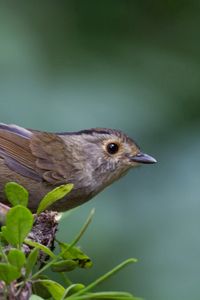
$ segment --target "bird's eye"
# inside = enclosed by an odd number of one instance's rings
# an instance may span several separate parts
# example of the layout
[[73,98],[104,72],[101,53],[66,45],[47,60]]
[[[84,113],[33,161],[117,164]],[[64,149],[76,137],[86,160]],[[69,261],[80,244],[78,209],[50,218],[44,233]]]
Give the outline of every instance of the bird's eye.
[[119,149],[119,145],[116,143],[109,143],[107,146],[107,152],[110,154],[116,154],[117,153]]

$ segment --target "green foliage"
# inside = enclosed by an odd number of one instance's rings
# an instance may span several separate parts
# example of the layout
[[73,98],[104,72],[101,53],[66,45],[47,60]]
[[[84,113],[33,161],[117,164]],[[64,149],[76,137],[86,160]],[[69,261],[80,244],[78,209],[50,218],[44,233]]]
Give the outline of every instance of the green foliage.
[[7,256],[8,258],[9,263],[14,266],[20,271],[23,266],[25,265],[26,259],[25,255],[21,250],[15,249],[11,249],[8,254]]
[[5,193],[8,200],[12,205],[13,206],[19,205],[23,205],[23,206],[27,207],[28,203],[28,199],[29,195],[28,191],[22,186],[14,182],[8,182],[5,186]]
[[36,295],[32,295],[29,299],[30,300],[42,300],[44,299]]
[[52,264],[51,266],[51,270],[54,272],[69,272],[73,270],[78,266],[78,262],[74,260],[70,259],[65,259],[67,260],[61,260]]
[[73,186],[73,184],[65,184],[67,185],[62,185],[56,188],[52,191],[51,191],[45,195],[45,196],[41,201],[39,205],[37,210],[37,214],[38,214],[45,210],[51,205],[62,198],[66,195],[72,190]]
[[[33,294],[29,300],[53,299],[56,300],[62,300],[67,299],[72,300],[95,299],[115,299],[124,300],[128,299],[137,300],[131,294],[123,292],[92,292],[97,285],[106,280],[127,265],[137,261],[134,259],[129,259],[125,261],[87,286],[80,283],[72,283],[68,277],[69,272],[77,268],[82,268],[86,269],[92,267],[92,260],[79,248],[76,245],[84,233],[91,221],[95,210],[92,210],[88,218],[78,234],[71,243],[67,243],[56,241],[59,247],[59,253],[56,255],[47,247],[37,242],[32,241],[28,236],[33,226],[34,216],[26,206],[28,205],[28,192],[22,187],[15,183],[8,183],[5,188],[5,192],[7,197],[14,207],[10,209],[6,216],[6,221],[5,226],[2,226],[0,236],[0,280],[5,283],[4,296],[8,293],[10,284],[16,285],[19,294],[27,282],[31,284],[33,289]],[[61,186],[48,193],[42,200],[37,211],[38,214],[70,192],[74,185],[71,184]],[[44,270],[49,269],[65,277],[66,284],[65,286],[43,275]],[[37,263],[42,252],[48,256],[48,261],[44,262],[42,267]],[[25,244],[33,248],[28,255],[25,255],[24,250]]]
[[20,248],[25,238],[31,230],[32,228],[34,218],[30,210],[23,206],[19,205],[16,206],[10,209],[6,216],[6,226],[3,226],[2,229],[3,236],[12,246]]
[[49,256],[53,258],[57,256],[55,255],[54,254],[48,247],[47,247],[37,242],[27,239],[26,238],[24,242],[30,246],[33,247],[35,247],[39,249],[43,252]]
[[39,281],[41,284],[42,285],[48,290],[50,294],[53,298],[53,299],[58,300],[62,299],[62,297],[65,292],[65,288],[63,286],[56,282],[51,280],[39,280]]
[[33,268],[36,264],[39,252],[39,249],[38,248],[34,248],[29,254],[26,261],[26,269],[25,278],[27,279],[28,277],[31,273]]
[[61,255],[64,260],[72,261],[76,262],[79,267],[84,268],[88,268],[92,267],[92,262],[90,258],[80,249],[76,247],[72,247],[70,244],[64,243],[59,242],[59,244],[61,251]]
[[13,266],[8,262],[3,262],[5,263],[0,263],[0,280],[4,281],[7,285],[11,283],[14,280],[20,277],[21,275],[21,274],[17,267]]

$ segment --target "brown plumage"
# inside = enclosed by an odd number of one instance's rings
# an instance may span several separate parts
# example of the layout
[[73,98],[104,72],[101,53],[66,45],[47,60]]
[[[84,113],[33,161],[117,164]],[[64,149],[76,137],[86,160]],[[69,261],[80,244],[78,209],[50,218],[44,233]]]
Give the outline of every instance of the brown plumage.
[[155,159],[147,155],[142,153],[136,143],[121,131],[101,128],[84,130],[78,132],[50,133],[30,130],[14,125],[10,125],[0,124],[0,201],[6,203],[3,188],[7,181],[15,181],[27,188],[30,194],[29,206],[32,211],[36,210],[39,202],[44,195],[56,186],[66,183],[74,183],[74,188],[70,194],[56,203],[52,208],[59,211],[64,211],[81,204],[87,201],[113,182],[125,174],[130,168],[138,165],[138,163],[156,163]]

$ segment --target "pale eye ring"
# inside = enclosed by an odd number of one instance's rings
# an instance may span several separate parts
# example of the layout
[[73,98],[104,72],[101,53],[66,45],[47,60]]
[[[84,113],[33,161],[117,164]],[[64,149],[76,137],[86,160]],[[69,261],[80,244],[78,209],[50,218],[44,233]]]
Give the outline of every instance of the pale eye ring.
[[116,154],[119,150],[119,145],[116,143],[112,142],[108,144],[107,144],[106,148],[108,153],[112,155]]

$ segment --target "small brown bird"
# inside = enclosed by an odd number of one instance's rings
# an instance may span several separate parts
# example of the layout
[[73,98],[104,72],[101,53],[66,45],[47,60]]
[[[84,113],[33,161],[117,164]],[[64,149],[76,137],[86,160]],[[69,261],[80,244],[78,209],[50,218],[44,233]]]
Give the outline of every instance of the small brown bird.
[[65,211],[81,204],[89,200],[113,182],[123,176],[131,168],[141,164],[149,164],[157,162],[154,158],[141,152],[139,148],[135,142],[121,131],[103,128],[89,129],[76,132],[50,133],[27,129],[14,125],[8,125],[0,123],[0,202],[7,204],[4,193],[4,187],[7,182],[14,181],[22,185],[30,192],[29,208],[35,212],[42,197],[56,186],[66,183],[73,183],[74,187],[70,194],[65,197],[54,204],[51,208],[58,211]]

